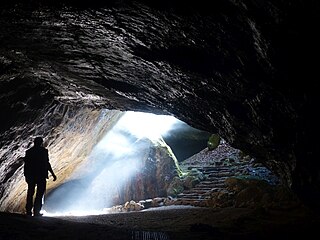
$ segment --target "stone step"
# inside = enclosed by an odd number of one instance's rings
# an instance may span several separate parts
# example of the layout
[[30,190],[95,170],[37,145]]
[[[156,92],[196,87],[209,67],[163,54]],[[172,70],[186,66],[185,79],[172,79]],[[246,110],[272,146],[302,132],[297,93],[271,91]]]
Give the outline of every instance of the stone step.
[[[233,173],[233,174],[239,171],[241,171],[247,168],[247,166],[235,166],[231,167],[222,169],[204,169],[198,168],[198,170],[204,174],[222,174]],[[189,168],[188,170],[190,170]]]
[[204,187],[208,187],[215,188],[220,187],[218,188],[226,187],[226,184],[224,183],[219,183],[215,184],[209,183],[211,184],[207,183],[202,183],[202,182],[198,184],[194,187],[196,188],[200,187],[200,188]]
[[202,196],[200,194],[195,192],[188,193],[182,192],[184,193],[181,193],[177,195],[178,197],[191,196],[191,197],[196,196]]
[[207,201],[202,201],[204,202],[189,202],[177,204],[175,205],[188,205],[198,207],[204,207],[208,206]]
[[208,202],[207,198],[206,200],[197,201],[193,200],[183,200],[175,202],[175,205],[184,205],[199,206],[207,206],[207,200]]
[[199,183],[198,185],[191,189],[187,189],[190,190],[194,189],[201,190],[209,190],[219,188],[224,188],[227,186],[223,183],[211,184],[205,184]]
[[222,168],[200,168],[197,170],[204,172],[208,172],[213,171],[211,172],[225,171],[229,171],[235,169],[244,169],[249,167],[249,165],[232,165],[234,166],[230,166]]
[[219,182],[223,182],[228,178],[230,177],[216,177],[208,176],[210,177],[206,177],[204,181]]
[[234,165],[227,168],[217,169],[200,169],[202,168],[198,169],[198,170],[204,173],[213,172],[223,172],[236,170],[241,169],[241,170],[245,169],[249,167],[248,165]]
[[231,168],[229,167],[210,167],[194,166],[190,166],[186,168],[188,169],[186,170],[189,170],[196,169],[203,172],[210,171],[227,171]]
[[206,177],[209,178],[207,177],[214,178],[224,178],[222,177],[226,178],[232,176],[233,176],[236,174],[231,172],[227,172],[225,173],[213,173],[205,174]]
[[[200,194],[204,194],[208,192],[209,190],[210,192],[212,188],[203,188],[197,189],[199,188],[194,188],[189,190],[185,190],[181,193],[185,194],[189,194],[193,193]],[[179,194],[178,195],[179,197]]]
[[197,169],[200,171],[205,174],[211,173],[224,172],[228,172],[232,170],[233,170],[233,168],[229,168],[227,169],[214,169],[216,170],[210,169],[212,170],[208,169],[207,170],[201,169]]
[[226,180],[224,179],[231,177],[229,176],[218,176],[215,174],[209,174],[211,175],[206,175],[206,179],[210,178],[208,179],[213,180],[223,180],[221,179]]
[[191,200],[189,199],[196,200],[201,200],[205,199],[205,196],[199,195],[195,196],[191,196],[187,195],[189,196],[178,196],[180,197],[176,199],[180,200],[178,199],[183,200],[188,199]]
[[207,178],[204,180],[199,182],[199,183],[203,182],[210,183],[208,182],[213,183],[222,183],[226,181],[226,178],[222,179],[218,178]]
[[179,198],[175,201],[177,202],[177,201],[192,202],[198,202],[196,201],[200,202],[209,200],[206,198],[199,199],[187,198],[186,198]]
[[205,174],[208,173],[213,172],[211,173],[223,172],[227,172],[231,170],[233,168],[227,168],[225,169],[197,169],[200,171]]
[[[215,183],[215,181],[211,181],[205,180],[204,181],[200,181],[196,186],[198,186],[200,184],[211,184]],[[217,181],[217,183],[218,183],[218,182]]]
[[177,202],[181,204],[187,204],[197,206],[206,206],[207,202],[211,197],[212,193],[226,190],[226,179],[232,177],[237,176],[239,171],[241,171],[249,166],[247,162],[237,163],[229,166],[209,166],[205,167],[201,166],[189,166],[189,170],[195,168],[205,174],[205,180],[201,181],[191,189],[185,190],[177,196]]
[[210,181],[204,180],[206,181],[202,181],[197,184],[196,185],[196,186],[203,185],[216,185],[217,184],[218,185],[223,184],[226,182],[224,181]]
[[189,198],[194,199],[205,199],[211,196],[214,191],[213,192],[209,191],[200,195],[187,195],[189,194],[177,196],[177,199]]
[[215,178],[222,177],[230,177],[235,175],[235,173],[229,172],[222,172],[224,173],[218,172],[220,173],[216,173],[212,174],[211,172],[210,176],[213,177],[217,177]]
[[217,187],[213,186],[215,187],[205,186],[197,186],[191,189],[184,190],[183,192],[188,192],[186,193],[194,191],[198,192],[202,192],[211,191],[220,190],[221,188],[222,187]]
[[177,197],[186,196],[200,196],[210,194],[214,192],[217,192],[223,190],[222,188],[210,188],[210,189],[203,191],[204,190],[198,191],[197,189],[193,189],[184,191],[183,192],[178,194]]
[[188,167],[189,170],[193,168],[197,168],[200,171],[206,172],[209,171],[227,171],[234,168],[240,169],[238,168],[245,168],[249,166],[249,164],[247,163],[241,163],[239,164],[234,164],[229,166],[213,167],[215,166],[208,167],[204,167],[198,166],[200,167]]

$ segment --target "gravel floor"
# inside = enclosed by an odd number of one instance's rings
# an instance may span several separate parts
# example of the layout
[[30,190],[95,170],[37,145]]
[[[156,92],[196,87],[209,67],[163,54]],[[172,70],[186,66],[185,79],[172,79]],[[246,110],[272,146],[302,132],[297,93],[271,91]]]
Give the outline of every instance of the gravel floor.
[[199,208],[188,206],[173,206],[167,207],[153,208],[138,212],[120,213],[77,217],[73,216],[37,217],[30,217],[18,214],[6,213],[0,213],[0,240],[6,239],[10,240],[17,239],[31,239],[35,240],[40,239],[57,239],[61,240],[68,239],[88,239],[92,240],[97,239],[123,239],[146,240],[157,239],[162,240],[177,239],[266,239],[282,237],[284,239],[292,238],[297,236],[304,237],[311,236],[316,233],[320,224],[319,217],[303,208],[287,209],[259,209],[229,208],[219,209]]
[[19,214],[7,213],[0,213],[0,240],[6,239],[10,240],[17,239],[35,240],[40,239],[57,239],[61,240],[68,239],[100,239],[123,239],[146,240],[157,239],[161,240],[178,239],[266,239],[277,237],[281,237],[285,239],[298,236],[302,237],[311,236],[316,233],[320,224],[318,216],[304,208],[286,209],[257,209],[235,208],[214,209],[210,208],[200,208],[188,206],[173,206],[148,209],[138,212],[119,213],[100,215],[76,217],[77,216],[35,217],[30,217]]

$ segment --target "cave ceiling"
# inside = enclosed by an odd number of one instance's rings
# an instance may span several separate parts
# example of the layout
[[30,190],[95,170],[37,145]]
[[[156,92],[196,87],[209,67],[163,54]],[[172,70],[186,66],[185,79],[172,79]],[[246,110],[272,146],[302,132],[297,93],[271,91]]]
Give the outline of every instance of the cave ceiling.
[[147,1],[114,1],[80,4],[70,1],[61,1],[53,5],[48,1],[29,1],[33,4],[23,4],[16,1],[4,3],[0,11],[0,93],[2,149],[10,139],[8,134],[17,125],[30,119],[35,113],[39,113],[53,102],[63,104],[122,110],[132,110],[174,115],[181,120],[196,128],[219,134],[231,144],[265,163],[291,184],[295,168],[305,163],[306,173],[316,178],[319,172],[312,153],[318,148],[312,140],[317,128],[311,110],[315,108],[316,95],[312,77],[316,64],[310,58],[318,39],[308,38],[317,21],[316,11],[318,4],[315,0],[305,4],[299,1],[235,1],[229,0],[200,5],[193,3],[180,5],[178,1],[151,2]]

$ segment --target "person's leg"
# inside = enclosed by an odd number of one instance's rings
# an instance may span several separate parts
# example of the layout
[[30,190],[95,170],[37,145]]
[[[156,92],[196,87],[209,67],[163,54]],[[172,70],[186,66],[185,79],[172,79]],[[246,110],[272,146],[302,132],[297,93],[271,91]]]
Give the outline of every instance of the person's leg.
[[33,181],[29,181],[27,182],[28,184],[27,196],[26,201],[26,214],[31,216],[32,215],[33,201],[33,197],[35,190],[35,182]]
[[46,188],[46,179],[42,179],[44,180],[39,180],[37,183],[37,191],[35,200],[34,205],[34,215],[37,216],[41,215],[40,212],[40,211],[42,207],[42,201]]

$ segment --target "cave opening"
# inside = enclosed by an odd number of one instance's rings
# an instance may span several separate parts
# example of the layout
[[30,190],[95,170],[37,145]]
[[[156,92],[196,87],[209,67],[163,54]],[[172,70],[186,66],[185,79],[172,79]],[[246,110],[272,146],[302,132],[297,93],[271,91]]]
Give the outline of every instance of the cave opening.
[[[96,126],[92,129],[101,136],[96,139],[96,135],[86,134],[86,142],[90,137],[97,143],[91,146],[91,150],[86,150],[87,156],[83,156],[83,160],[72,171],[58,186],[52,187],[46,196],[43,212],[47,215],[89,215],[106,213],[106,210],[114,205],[126,202],[132,199],[139,200],[150,198],[167,196],[166,190],[173,178],[182,174],[179,163],[206,148],[210,133],[196,129],[177,119],[172,116],[130,111],[124,112],[102,109],[97,117]],[[73,133],[82,129],[87,124],[82,122],[81,126],[74,122],[76,118],[72,117],[62,129]],[[76,156],[82,155],[84,147],[75,147],[71,155]],[[57,146],[53,147],[52,154],[54,159],[59,159],[63,153],[56,155]],[[63,147],[66,151],[70,151],[66,142]],[[90,118],[78,118],[80,122]],[[67,134],[70,141],[75,138]],[[106,127],[105,122],[113,123]]]
[[[58,177],[57,181],[48,180],[43,209],[43,213],[47,216],[76,215],[92,215],[142,210],[153,207],[176,205],[184,205],[206,207],[229,207],[237,205],[248,206],[255,204],[261,204],[262,197],[271,187],[279,184],[279,180],[271,171],[261,164],[257,163],[254,158],[230,146],[226,141],[215,134],[194,128],[172,116],[140,112],[99,109],[66,105],[62,104],[49,107],[45,114],[37,122],[33,122],[37,129],[35,135],[46,134],[45,141],[50,157],[50,161]],[[6,197],[2,201],[2,208],[6,211],[23,213],[25,204],[26,186],[23,176],[23,163],[18,169],[15,180],[8,184]],[[241,188],[234,188],[240,185],[246,189],[255,188],[259,189],[258,202],[252,201],[250,193],[247,199],[239,201],[237,197]],[[31,142],[22,146],[17,151],[22,153],[25,149],[31,146]]]
[[[86,109],[74,111],[70,109],[64,113],[63,119],[51,134],[47,142],[54,168],[58,171],[59,180],[57,184],[49,180],[43,212],[46,216],[56,216],[67,215],[71,216],[104,214],[143,210],[152,207],[179,205],[221,207],[231,206],[235,204],[251,204],[251,200],[244,203],[237,203],[233,187],[243,185],[250,189],[252,184],[255,188],[264,189],[260,194],[264,194],[271,187],[279,184],[279,179],[268,169],[240,150],[233,148],[216,134],[196,129],[170,115],[163,115],[139,112],[102,109],[98,110]],[[225,193],[231,199],[223,200],[215,195]]]

